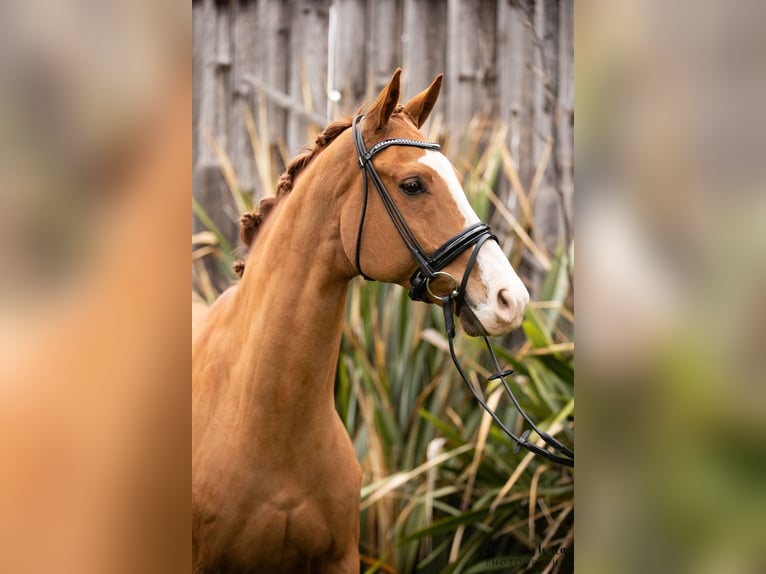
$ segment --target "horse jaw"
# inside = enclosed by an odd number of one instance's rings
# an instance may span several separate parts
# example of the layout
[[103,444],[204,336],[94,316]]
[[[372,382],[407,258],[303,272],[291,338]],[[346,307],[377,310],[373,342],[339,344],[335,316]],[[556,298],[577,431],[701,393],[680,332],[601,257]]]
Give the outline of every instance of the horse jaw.
[[[480,275],[482,296],[469,290],[465,297],[466,304],[460,314],[460,321],[466,333],[473,336],[486,335],[503,335],[520,326],[529,300],[529,293],[496,242],[488,241],[480,249],[476,264]],[[450,191],[458,210],[463,215],[465,228],[480,221],[467,199],[453,166],[445,156],[439,152],[427,149],[424,155],[418,161],[431,168],[443,179]]]

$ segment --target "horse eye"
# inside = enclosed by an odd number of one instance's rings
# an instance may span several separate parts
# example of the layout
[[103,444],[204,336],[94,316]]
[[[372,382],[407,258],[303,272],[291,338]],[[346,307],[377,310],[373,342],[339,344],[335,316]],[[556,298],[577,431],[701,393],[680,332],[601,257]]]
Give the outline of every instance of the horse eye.
[[419,180],[408,180],[401,183],[399,187],[405,193],[409,195],[416,195],[424,192],[425,190],[422,184]]

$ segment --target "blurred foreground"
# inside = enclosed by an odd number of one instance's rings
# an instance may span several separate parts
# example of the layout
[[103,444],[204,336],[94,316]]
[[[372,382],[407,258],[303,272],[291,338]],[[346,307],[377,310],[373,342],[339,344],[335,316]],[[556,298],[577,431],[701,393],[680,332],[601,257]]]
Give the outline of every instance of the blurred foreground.
[[96,5],[78,1],[50,2],[6,2],[0,9],[0,572],[86,574],[189,571],[188,512],[189,408],[188,375],[188,253],[191,128],[190,13],[181,3],[117,2]]
[[587,574],[644,572],[737,573],[766,571],[766,356],[764,352],[766,272],[766,164],[762,161],[766,143],[766,68],[762,3],[686,2],[590,2],[577,7],[577,172],[579,244],[578,309],[581,318],[578,387],[581,410],[578,437],[581,451],[576,501],[580,507],[578,568]]

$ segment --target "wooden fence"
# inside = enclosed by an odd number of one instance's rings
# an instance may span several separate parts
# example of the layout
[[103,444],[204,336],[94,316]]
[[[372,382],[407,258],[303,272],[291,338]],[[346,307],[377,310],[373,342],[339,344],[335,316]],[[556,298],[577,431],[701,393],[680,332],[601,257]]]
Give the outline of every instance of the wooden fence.
[[[194,196],[228,237],[236,238],[238,213],[220,169],[220,157],[211,144],[217,143],[229,156],[240,187],[256,199],[271,189],[275,169],[304,146],[311,144],[316,130],[341,113],[349,113],[383,87],[397,66],[403,67],[403,98],[408,98],[427,86],[436,74],[445,72],[445,82],[435,116],[439,115],[447,133],[461,133],[478,112],[508,125],[507,144],[524,188],[529,189],[542,158],[551,151],[549,140],[554,142],[551,158],[540,180],[536,204],[536,230],[551,248],[562,238],[563,224],[560,196],[571,211],[573,188],[573,0],[193,0],[193,134]],[[499,190],[510,202],[513,195]]]

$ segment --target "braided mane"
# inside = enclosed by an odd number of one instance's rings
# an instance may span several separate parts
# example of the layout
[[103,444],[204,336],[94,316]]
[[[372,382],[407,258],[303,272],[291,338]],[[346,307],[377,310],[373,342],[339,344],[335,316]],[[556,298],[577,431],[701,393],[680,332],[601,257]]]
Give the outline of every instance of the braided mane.
[[[289,162],[284,173],[278,179],[275,195],[261,199],[257,210],[244,213],[240,218],[240,236],[245,245],[250,248],[259,230],[273,208],[281,199],[289,194],[293,189],[295,180],[300,174],[311,162],[322,151],[343,132],[352,126],[352,119],[348,117],[330,123],[316,138],[314,147],[298,155]],[[241,278],[245,265],[243,261],[238,261],[234,263],[234,270]]]

